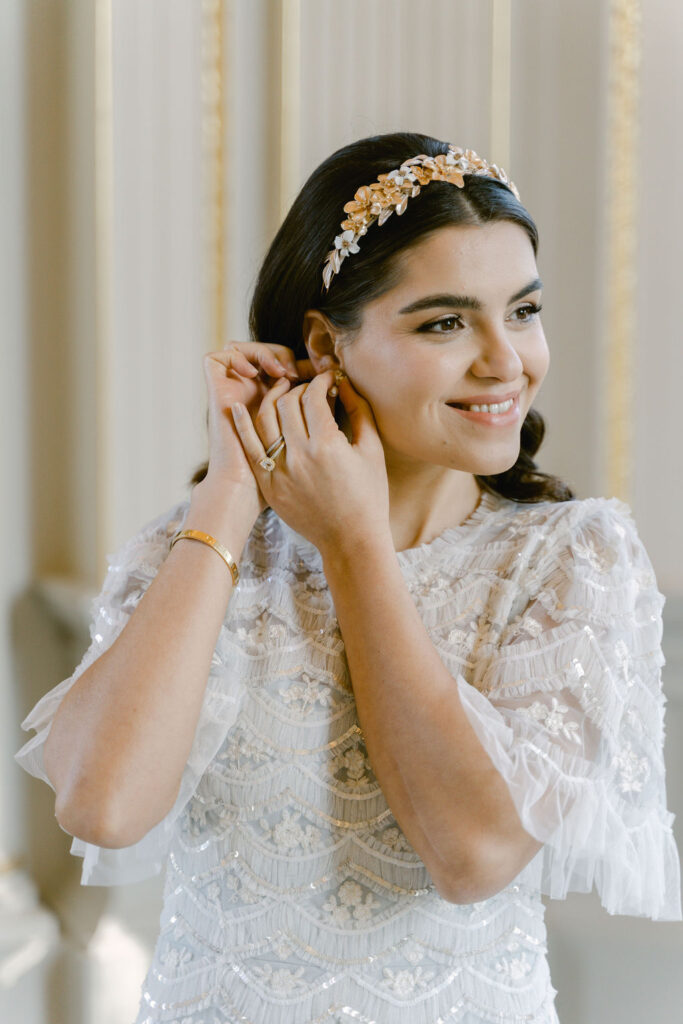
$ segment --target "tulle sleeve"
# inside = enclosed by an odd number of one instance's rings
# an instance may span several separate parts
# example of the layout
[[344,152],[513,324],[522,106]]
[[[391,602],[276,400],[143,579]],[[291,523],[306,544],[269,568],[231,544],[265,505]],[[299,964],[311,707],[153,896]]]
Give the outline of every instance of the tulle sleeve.
[[658,591],[652,567],[626,505],[614,499],[593,499],[569,504],[566,515],[559,517],[534,564],[529,563],[530,598],[503,640],[483,658],[476,687],[458,678],[459,693],[468,718],[496,767],[506,781],[525,830],[545,845],[538,855],[541,892],[562,900],[569,891],[590,892],[594,887],[608,913],[644,916],[657,920],[681,920],[680,862],[672,831],[675,815],[667,810],[663,749],[665,699],[661,682],[662,595]]
[[[190,503],[182,502],[146,525],[117,552],[108,557],[108,569],[101,592],[93,603],[90,630],[91,642],[82,660],[72,675],[43,696],[22,723],[22,728],[37,732],[14,756],[26,771],[51,785],[43,766],[43,748],[56,712],[63,697],[80,676],[115,640],[122,630],[168,554],[172,536],[184,522]],[[137,843],[125,848],[107,850],[74,837],[70,852],[83,858],[81,883],[85,885],[111,885],[135,882],[159,873],[165,861],[174,824],[192,796],[205,769],[214,756],[237,715],[244,690],[237,681],[227,676],[215,654],[192,747],[183,775],[177,799],[169,813]]]

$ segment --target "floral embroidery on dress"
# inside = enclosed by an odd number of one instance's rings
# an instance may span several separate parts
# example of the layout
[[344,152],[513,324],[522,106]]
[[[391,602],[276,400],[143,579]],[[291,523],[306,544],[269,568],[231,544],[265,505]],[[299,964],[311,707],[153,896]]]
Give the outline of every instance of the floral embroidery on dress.
[[338,703],[333,692],[330,687],[314,679],[307,673],[303,671],[300,681],[278,691],[284,703],[289,707],[305,716],[318,704],[321,707],[334,709]]
[[250,629],[239,627],[234,631],[234,637],[237,643],[249,653],[263,653],[267,650],[282,643],[287,637],[287,629],[285,625],[272,622],[264,611],[258,618],[255,625]]
[[617,562],[619,558],[618,552],[614,547],[609,545],[599,548],[591,540],[583,544],[575,541],[572,546],[574,552],[589,562],[592,568],[602,574],[609,572]]
[[414,966],[422,961],[425,956],[425,950],[413,939],[408,939],[403,945],[401,949],[402,956],[410,963]]
[[194,959],[192,951],[185,947],[170,947],[165,953],[160,956],[160,961],[163,966],[175,969],[188,963]]
[[224,831],[227,826],[235,820],[235,813],[215,799],[206,800],[199,793],[195,793],[187,807],[185,819],[182,830],[195,838],[210,831],[217,832]]
[[320,848],[322,844],[322,835],[320,829],[310,824],[303,828],[299,821],[301,813],[284,809],[281,820],[271,827],[265,818],[261,818],[259,823],[265,834],[277,847],[280,851],[295,852],[308,852]]
[[564,722],[564,716],[569,710],[568,706],[559,704],[557,697],[552,696],[552,707],[548,708],[545,704],[539,701],[535,701],[528,707],[519,707],[519,711],[542,724],[549,731],[555,735],[561,734],[566,738],[579,744],[582,742],[579,733],[579,723],[576,721]]
[[520,980],[526,977],[532,971],[532,965],[528,958],[526,953],[522,953],[519,957],[504,957],[497,961],[496,966],[496,970],[502,975],[511,980]]
[[383,830],[380,837],[382,842],[387,846],[397,852],[412,852],[411,848],[406,838],[399,828],[394,826],[391,826]]
[[414,971],[404,970],[393,971],[389,968],[383,968],[383,982],[384,987],[401,997],[405,998],[414,994],[416,990],[424,990],[435,976],[436,971],[428,971],[421,967],[417,967]]
[[249,889],[238,877],[233,874],[228,874],[224,880],[224,894],[226,895],[228,903],[245,904],[252,904],[259,903],[261,899],[260,895]]
[[304,978],[305,967],[300,967],[295,970],[289,970],[285,968],[274,969],[271,964],[267,964],[262,967],[253,967],[253,974],[262,984],[278,997],[285,997],[294,993],[306,991],[308,987]]
[[649,777],[651,769],[649,759],[645,757],[639,757],[630,744],[627,743],[613,759],[612,764],[618,766],[620,773],[620,788],[622,793],[631,792],[641,792],[645,781]]
[[451,590],[454,585],[454,580],[435,569],[430,570],[424,570],[417,574],[414,579],[407,581],[407,587],[410,593],[419,596],[429,598],[433,597],[437,594],[442,594]]
[[363,890],[355,881],[347,880],[337,889],[337,897],[330,895],[328,899],[323,905],[322,909],[327,911],[334,924],[353,926],[368,923],[374,912],[381,906],[371,893],[367,893],[363,897]]
[[230,743],[217,755],[217,759],[238,770],[255,767],[271,760],[270,755],[238,725],[235,730]]
[[295,950],[294,945],[285,937],[280,937],[273,943],[272,950],[281,960],[285,960],[290,957],[291,957]]
[[[345,781],[352,791],[365,791],[372,781],[371,769],[369,761],[363,752],[357,745],[344,751],[333,755],[328,763],[328,771],[339,781]],[[345,774],[344,780],[339,778],[339,774]]]

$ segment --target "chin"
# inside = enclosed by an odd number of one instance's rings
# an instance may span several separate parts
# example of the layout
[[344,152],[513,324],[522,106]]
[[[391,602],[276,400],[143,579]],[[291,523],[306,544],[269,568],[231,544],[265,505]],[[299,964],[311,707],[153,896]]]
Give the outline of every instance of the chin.
[[514,466],[519,456],[520,449],[518,446],[514,451],[510,452],[506,455],[502,454],[497,455],[493,453],[464,461],[458,464],[457,468],[474,475],[483,476],[494,476],[506,472]]

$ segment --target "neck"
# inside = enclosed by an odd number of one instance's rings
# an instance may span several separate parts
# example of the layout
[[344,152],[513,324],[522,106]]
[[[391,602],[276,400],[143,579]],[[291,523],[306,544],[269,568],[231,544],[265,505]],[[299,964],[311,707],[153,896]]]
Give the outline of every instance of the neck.
[[481,490],[474,476],[470,473],[429,464],[414,465],[409,473],[404,466],[400,472],[388,463],[390,510],[390,523],[395,549],[399,551],[431,541],[447,528],[458,526],[475,510],[481,497]]

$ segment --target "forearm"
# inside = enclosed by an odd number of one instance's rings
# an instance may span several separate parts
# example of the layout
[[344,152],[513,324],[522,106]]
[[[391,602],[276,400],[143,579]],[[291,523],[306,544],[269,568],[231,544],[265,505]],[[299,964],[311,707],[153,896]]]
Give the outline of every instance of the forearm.
[[[174,546],[115,643],[73,684],[59,707],[45,747],[45,767],[57,793],[57,816],[64,828],[74,833],[92,830],[114,845],[127,845],[146,832],[172,807],[196,731],[213,652],[232,591],[231,574],[222,559],[205,544],[185,539]],[[185,527],[200,529],[218,538],[238,561],[254,519],[254,509],[204,483],[195,488]]]
[[440,660],[407,589],[388,534],[386,541],[361,544],[348,551],[338,548],[324,559],[325,571],[333,597],[344,642],[361,726],[372,766],[391,809],[411,844],[423,859],[438,886],[441,879],[446,887],[469,875],[471,865],[480,857],[486,838],[498,829],[503,833],[514,811],[507,788],[475,734],[460,702],[456,682]]

